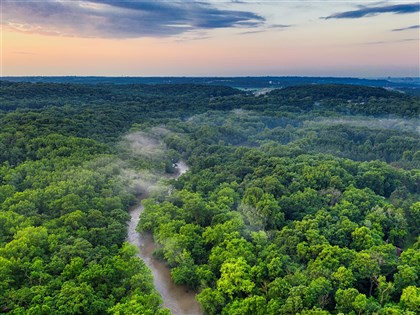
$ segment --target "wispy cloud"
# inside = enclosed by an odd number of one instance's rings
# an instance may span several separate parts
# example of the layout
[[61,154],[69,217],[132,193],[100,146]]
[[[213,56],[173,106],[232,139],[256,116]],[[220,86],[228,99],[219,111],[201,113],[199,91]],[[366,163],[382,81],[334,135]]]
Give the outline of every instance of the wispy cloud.
[[420,25],[415,25],[411,26],[402,28],[393,29],[392,31],[396,32],[399,31],[403,31],[415,29],[419,29],[420,27]]
[[269,25],[268,28],[275,29],[282,29],[289,28],[293,25],[279,24],[271,24],[273,25]]
[[271,31],[279,31],[287,29],[291,27],[293,25],[277,24],[273,24],[269,25],[265,25],[264,27],[257,29],[246,31],[244,31],[237,34],[239,35],[244,35],[261,33]]
[[211,38],[212,37],[208,35],[207,32],[199,31],[197,32],[191,32],[183,34],[179,36],[175,39],[175,42],[186,42],[203,40]]
[[413,3],[409,4],[402,4],[379,6],[370,7],[364,6],[359,6],[359,9],[351,11],[339,12],[323,18],[324,19],[352,19],[373,16],[380,14],[387,13],[400,14],[404,14],[415,13],[420,11],[420,3]]
[[398,40],[380,41],[375,41],[362,43],[362,45],[376,45],[385,44],[400,43],[404,42],[419,41],[419,39],[417,38],[407,38],[405,39]]
[[264,30],[256,30],[254,31],[247,31],[238,33],[238,35],[243,35],[256,34],[261,33],[266,31]]
[[84,0],[74,1],[46,0],[42,1],[24,0],[17,1],[9,0],[3,0],[3,26],[19,31],[53,35],[91,37],[114,38],[161,37],[175,35],[191,31],[221,28],[244,27],[255,27],[263,24],[266,19],[252,12],[220,9],[209,3],[201,1],[176,1],[162,0],[158,1],[144,0],[117,1],[111,0]]

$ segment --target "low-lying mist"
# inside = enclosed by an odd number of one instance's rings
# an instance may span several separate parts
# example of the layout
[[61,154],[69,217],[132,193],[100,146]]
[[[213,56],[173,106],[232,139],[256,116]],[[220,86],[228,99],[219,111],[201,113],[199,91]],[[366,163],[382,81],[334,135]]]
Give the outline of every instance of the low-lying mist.
[[166,182],[168,178],[166,172],[169,167],[173,167],[173,163],[170,156],[169,151],[163,140],[171,132],[163,127],[155,127],[139,131],[133,131],[124,136],[117,146],[119,150],[119,155],[123,165],[120,176],[125,181],[129,183],[129,188],[131,192],[137,195],[152,194],[158,193],[163,191],[167,191],[168,187]]
[[420,135],[420,128],[418,120],[413,119],[391,118],[374,118],[360,117],[354,116],[356,117],[325,118],[319,118],[315,120],[305,121],[304,126],[310,127],[316,125],[345,125],[359,127],[364,127],[372,129],[385,129],[416,133]]

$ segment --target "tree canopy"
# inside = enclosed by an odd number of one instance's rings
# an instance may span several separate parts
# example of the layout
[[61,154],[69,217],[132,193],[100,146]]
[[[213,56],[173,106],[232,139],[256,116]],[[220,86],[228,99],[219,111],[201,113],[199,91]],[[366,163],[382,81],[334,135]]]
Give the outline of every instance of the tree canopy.
[[[2,81],[0,87],[0,312],[15,314],[169,314],[153,285],[151,273],[136,255],[136,249],[126,243],[128,211],[142,190],[136,186],[140,182],[150,186],[146,176],[164,177],[180,159],[186,160],[190,170],[176,181],[169,181],[170,189],[159,190],[144,201],[145,209],[137,229],[152,232],[158,248],[155,254],[169,265],[173,280],[194,290],[205,314],[413,314],[419,313],[420,271],[420,145],[418,129],[420,98],[379,88],[339,85],[315,85],[284,88],[259,96],[228,87],[197,85],[147,85],[16,83]],[[134,137],[146,136],[146,141]]]

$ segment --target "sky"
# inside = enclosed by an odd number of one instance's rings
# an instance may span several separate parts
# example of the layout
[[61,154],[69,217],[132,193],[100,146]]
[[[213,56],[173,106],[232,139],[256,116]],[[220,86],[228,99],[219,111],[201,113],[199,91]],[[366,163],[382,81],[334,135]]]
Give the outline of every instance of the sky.
[[199,1],[157,0],[1,0],[1,76],[90,76],[295,76],[384,77],[420,76],[420,49],[419,34],[420,0],[398,1],[267,0],[263,1],[233,0],[203,0]]

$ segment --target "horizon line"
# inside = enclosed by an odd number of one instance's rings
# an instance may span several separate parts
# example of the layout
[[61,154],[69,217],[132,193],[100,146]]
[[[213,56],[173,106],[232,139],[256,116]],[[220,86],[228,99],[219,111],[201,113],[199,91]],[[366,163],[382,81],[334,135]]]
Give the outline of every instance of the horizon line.
[[119,76],[113,75],[1,75],[0,79],[7,78],[27,78],[31,77],[40,78],[70,78],[74,77],[81,78],[341,78],[364,79],[376,79],[399,78],[413,78],[420,79],[420,75],[418,76],[394,76],[390,75],[386,76],[350,76],[342,75],[344,76],[330,75],[212,75],[208,76],[202,75],[199,76],[195,75],[150,75],[146,76],[136,75],[135,76],[129,75],[123,75]]

